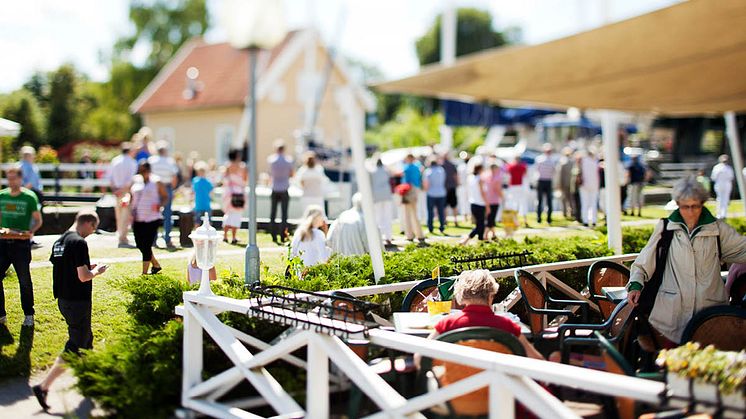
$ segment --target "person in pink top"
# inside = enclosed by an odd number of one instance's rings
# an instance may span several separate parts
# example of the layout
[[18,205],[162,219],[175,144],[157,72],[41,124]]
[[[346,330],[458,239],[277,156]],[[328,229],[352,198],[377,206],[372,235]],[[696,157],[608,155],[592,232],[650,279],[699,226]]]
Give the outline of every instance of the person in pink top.
[[515,156],[513,161],[506,166],[506,169],[510,177],[507,193],[507,200],[515,203],[519,216],[523,216],[526,227],[528,227],[527,214],[528,211],[524,187],[524,181],[527,171],[527,166],[520,158],[520,156]]
[[142,275],[148,274],[148,270],[152,264],[151,274],[156,274],[162,269],[152,250],[153,245],[157,236],[158,228],[162,220],[161,207],[168,197],[167,192],[163,184],[159,182],[157,176],[151,176],[151,168],[149,162],[145,161],[139,165],[138,174],[131,188],[132,201],[130,205],[132,210],[131,214],[132,224],[136,245],[142,255]]
[[503,186],[502,188],[503,173],[497,161],[491,163],[490,170],[483,172],[483,180],[485,187],[485,193],[488,205],[490,209],[487,215],[485,230],[485,240],[497,237],[495,230],[498,211],[503,198]]

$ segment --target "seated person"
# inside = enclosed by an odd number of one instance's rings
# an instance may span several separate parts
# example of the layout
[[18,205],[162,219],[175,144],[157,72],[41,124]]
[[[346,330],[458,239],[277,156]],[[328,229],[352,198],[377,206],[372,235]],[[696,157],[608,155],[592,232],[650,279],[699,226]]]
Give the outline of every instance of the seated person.
[[453,297],[459,304],[464,306],[461,312],[446,316],[435,325],[435,331],[427,337],[433,339],[446,332],[456,329],[468,327],[491,327],[515,335],[524,348],[528,357],[543,360],[545,359],[522,334],[520,326],[507,317],[494,314],[492,310],[491,303],[499,288],[497,283],[487,270],[462,271],[455,283]]

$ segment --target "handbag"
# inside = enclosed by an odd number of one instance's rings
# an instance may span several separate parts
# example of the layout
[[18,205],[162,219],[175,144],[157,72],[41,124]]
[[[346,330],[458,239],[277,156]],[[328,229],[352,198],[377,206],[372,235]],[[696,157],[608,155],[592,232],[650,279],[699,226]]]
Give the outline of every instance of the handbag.
[[241,193],[232,193],[231,196],[231,202],[230,200],[231,206],[232,206],[236,208],[243,208],[243,207],[245,203],[245,198],[243,194]]

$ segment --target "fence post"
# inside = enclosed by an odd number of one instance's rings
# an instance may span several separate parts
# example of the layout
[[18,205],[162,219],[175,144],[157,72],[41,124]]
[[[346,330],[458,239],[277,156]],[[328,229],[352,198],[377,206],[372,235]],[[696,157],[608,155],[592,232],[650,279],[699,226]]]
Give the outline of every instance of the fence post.
[[56,164],[55,167],[54,171],[55,181],[55,185],[54,190],[55,188],[55,194],[59,197],[61,189],[60,184],[60,173],[59,164]]

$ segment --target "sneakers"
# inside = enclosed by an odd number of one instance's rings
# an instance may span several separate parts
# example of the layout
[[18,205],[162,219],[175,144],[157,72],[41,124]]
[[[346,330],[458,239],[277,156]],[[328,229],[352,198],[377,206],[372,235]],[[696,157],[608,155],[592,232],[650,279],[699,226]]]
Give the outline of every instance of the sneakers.
[[43,390],[40,385],[36,385],[32,387],[32,390],[37,400],[44,411],[48,411],[49,407],[47,403],[46,404],[46,400],[48,393],[48,391]]
[[22,326],[27,327],[33,327],[34,325],[34,316],[32,315],[26,315],[22,324]]
[[136,247],[129,243],[119,243],[118,246],[118,248],[121,248],[132,249]]

